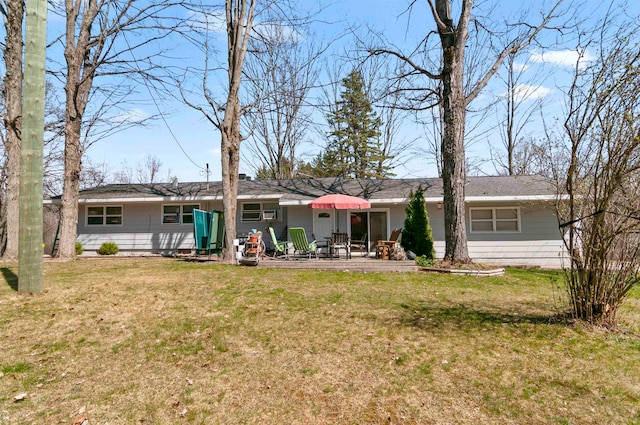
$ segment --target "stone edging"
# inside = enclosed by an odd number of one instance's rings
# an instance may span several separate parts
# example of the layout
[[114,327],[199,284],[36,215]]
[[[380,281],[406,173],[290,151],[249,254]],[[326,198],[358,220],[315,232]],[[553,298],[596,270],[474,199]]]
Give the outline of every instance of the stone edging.
[[502,268],[490,269],[486,270],[468,269],[451,269],[428,267],[421,267],[420,271],[437,273],[450,274],[468,275],[477,276],[495,276],[504,275],[506,269]]

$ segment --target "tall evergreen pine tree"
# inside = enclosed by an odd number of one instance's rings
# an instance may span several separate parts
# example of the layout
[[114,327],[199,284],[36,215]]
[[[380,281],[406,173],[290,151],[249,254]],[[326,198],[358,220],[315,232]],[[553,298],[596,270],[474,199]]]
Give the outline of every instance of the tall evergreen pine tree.
[[390,168],[386,163],[391,157],[384,155],[380,140],[380,128],[382,124],[380,119],[376,114],[364,90],[364,81],[362,75],[355,70],[342,80],[344,90],[334,112],[329,113],[327,118],[332,130],[329,134],[330,139],[326,150],[318,159],[317,167],[322,175],[350,178],[375,178],[382,179],[391,175]]
[[432,232],[429,222],[422,186],[414,194],[412,191],[410,201],[406,208],[406,217],[404,223],[404,228],[402,234],[401,245],[405,250],[414,252],[418,256],[425,256],[429,259],[433,259],[435,255]]

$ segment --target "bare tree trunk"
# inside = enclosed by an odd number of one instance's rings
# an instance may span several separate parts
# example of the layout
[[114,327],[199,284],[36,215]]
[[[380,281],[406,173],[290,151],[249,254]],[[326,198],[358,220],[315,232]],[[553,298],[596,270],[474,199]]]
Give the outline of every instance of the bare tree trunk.
[[77,202],[80,182],[81,164],[80,132],[81,120],[68,120],[65,126],[65,153],[64,157],[65,165],[64,170],[63,193],[61,199],[61,205],[60,238],[57,256],[64,259],[70,259],[76,257],[75,245],[77,237],[78,207]]
[[20,151],[22,108],[22,33],[24,9],[22,0],[9,0],[7,4],[6,29],[6,45],[4,56],[6,73],[4,83],[6,110],[4,121],[6,133],[7,174],[6,193],[4,209],[6,244],[2,258],[10,260],[16,260],[18,256],[19,212]]
[[[466,25],[459,25],[457,32],[453,27],[451,13],[450,0],[438,0],[436,4],[437,14],[441,20],[438,26],[443,52],[442,89],[443,118],[444,126],[441,153],[442,151],[443,168],[442,172],[444,194],[443,199],[445,227],[445,261],[460,262],[469,262],[465,219],[465,194],[466,166],[464,144],[467,100],[463,91],[464,73],[464,44],[467,38]],[[460,22],[469,22],[465,18],[464,11]],[[470,8],[472,1],[466,6]]]
[[233,251],[228,247],[233,247],[233,241],[236,237],[237,193],[238,192],[240,148],[239,120],[240,110],[237,96],[234,100],[231,96],[227,103],[227,108],[225,112],[225,117],[221,131],[222,138],[221,145],[221,164],[223,195],[223,205],[225,229],[225,241],[227,249],[224,253],[224,261],[231,263],[235,261]]
[[[64,54],[67,66],[65,91],[66,95],[65,112],[65,145],[63,194],[61,200],[61,206],[60,241],[57,256],[64,259],[75,258],[75,245],[77,237],[78,198],[80,179],[82,150],[80,140],[84,113],[86,109],[95,71],[90,61],[86,61],[91,37],[91,27],[98,13],[98,7],[96,2],[91,2],[86,9],[81,9],[81,5],[75,3],[71,0],[66,0],[66,26],[65,49]],[[76,36],[76,24],[81,17],[81,27]]]
[[236,237],[236,219],[239,163],[241,138],[240,131],[240,107],[239,94],[244,60],[252,28],[255,0],[226,0],[225,6],[226,14],[228,49],[228,79],[229,85],[224,117],[219,127],[221,134],[221,165],[223,192],[223,200],[226,249],[223,254],[223,260],[230,263],[235,261],[232,249],[233,241]]

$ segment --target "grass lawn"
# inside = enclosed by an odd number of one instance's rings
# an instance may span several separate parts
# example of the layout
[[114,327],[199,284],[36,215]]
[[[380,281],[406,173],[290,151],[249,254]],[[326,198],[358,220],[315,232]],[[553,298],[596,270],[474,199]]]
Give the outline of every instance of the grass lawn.
[[[356,273],[267,269],[187,262],[179,259],[137,259],[111,258],[45,263],[45,292],[37,296],[16,293],[17,264],[0,264],[0,424],[72,424],[76,417],[86,415],[92,424],[640,424],[640,288],[635,288],[620,312],[620,331],[611,333],[557,320],[563,309],[562,275],[558,272],[509,269],[504,277],[467,277],[409,273]],[[27,394],[23,401],[13,401],[16,394]]]

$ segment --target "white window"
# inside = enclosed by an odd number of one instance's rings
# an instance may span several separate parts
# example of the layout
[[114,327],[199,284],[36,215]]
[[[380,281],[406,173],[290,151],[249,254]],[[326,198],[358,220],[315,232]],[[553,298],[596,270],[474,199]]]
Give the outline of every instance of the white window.
[[87,206],[87,226],[121,226],[123,223],[123,206]]
[[520,209],[517,207],[501,207],[497,208],[470,208],[470,215],[471,233],[481,233],[494,232],[509,233],[520,232]]
[[255,202],[253,203],[243,203],[241,211],[241,222],[250,222],[265,221],[278,220],[280,217],[280,211],[278,203],[265,203]]
[[193,210],[200,208],[199,204],[168,204],[163,206],[162,224],[193,224]]

